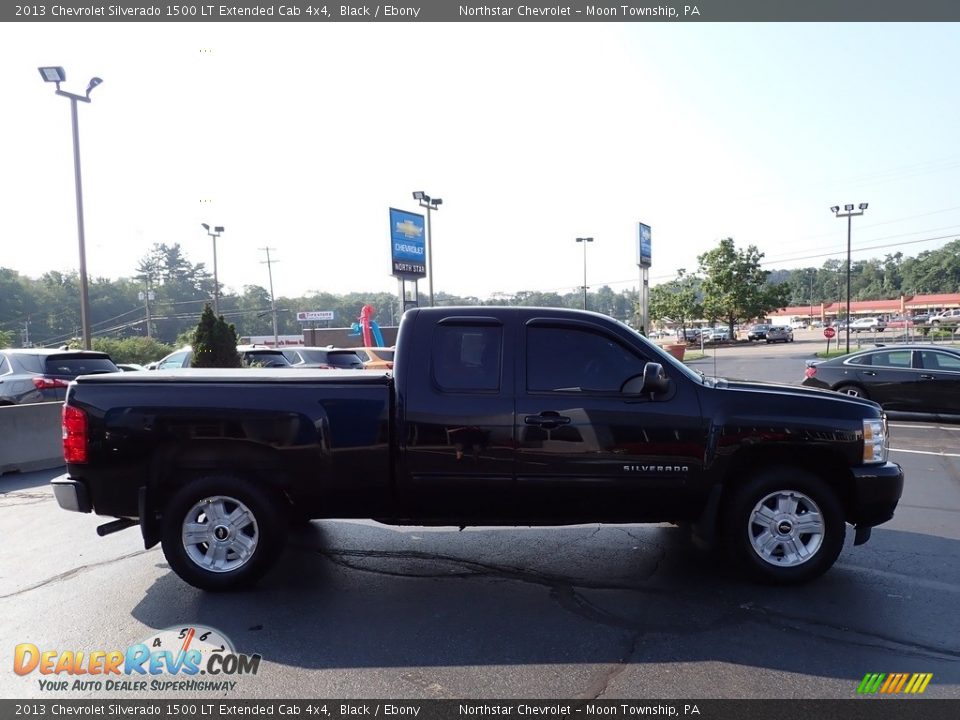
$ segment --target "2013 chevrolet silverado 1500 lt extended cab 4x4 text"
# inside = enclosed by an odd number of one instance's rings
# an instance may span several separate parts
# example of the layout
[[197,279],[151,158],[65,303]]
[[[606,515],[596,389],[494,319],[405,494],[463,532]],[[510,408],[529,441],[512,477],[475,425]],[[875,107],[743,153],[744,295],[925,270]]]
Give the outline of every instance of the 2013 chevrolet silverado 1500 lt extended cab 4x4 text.
[[52,482],[60,507],[118,518],[98,529],[101,535],[139,523],[146,548],[159,543],[177,575],[200,589],[225,590],[251,584],[269,568],[284,545],[288,524],[308,518],[372,518],[395,525],[542,525],[653,522],[690,523],[704,539],[720,541],[747,572],[760,580],[787,583],[810,580],[830,568],[840,553],[848,522],[856,527],[856,544],[867,541],[871,527],[891,519],[904,483],[900,467],[888,461],[887,422],[878,404],[825,391],[707,378],[680,363],[622,323],[595,313],[541,308],[474,307],[414,309],[403,315],[393,372],[285,370],[174,370],[79,377],[69,388],[62,422],[67,473]]

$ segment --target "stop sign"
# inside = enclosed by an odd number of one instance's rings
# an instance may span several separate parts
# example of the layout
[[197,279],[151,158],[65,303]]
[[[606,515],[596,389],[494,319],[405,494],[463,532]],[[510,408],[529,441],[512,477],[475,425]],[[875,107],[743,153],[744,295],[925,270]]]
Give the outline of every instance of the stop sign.
[[836,330],[832,327],[826,327],[823,331],[823,335],[828,339],[833,338],[836,334]]

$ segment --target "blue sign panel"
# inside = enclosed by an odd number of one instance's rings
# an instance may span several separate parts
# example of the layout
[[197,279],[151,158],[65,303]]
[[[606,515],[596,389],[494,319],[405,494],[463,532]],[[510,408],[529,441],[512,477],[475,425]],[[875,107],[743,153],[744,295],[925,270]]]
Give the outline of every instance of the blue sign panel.
[[390,230],[393,276],[407,278],[420,278],[426,275],[425,235],[423,215],[390,208]]
[[648,268],[651,266],[651,227],[642,223],[638,223],[638,258],[637,263],[639,267]]

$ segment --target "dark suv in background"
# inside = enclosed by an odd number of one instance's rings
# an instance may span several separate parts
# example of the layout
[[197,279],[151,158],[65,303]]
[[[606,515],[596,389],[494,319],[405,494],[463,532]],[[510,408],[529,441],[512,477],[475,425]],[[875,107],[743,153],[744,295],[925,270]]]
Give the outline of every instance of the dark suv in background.
[[760,340],[766,340],[768,332],[772,326],[770,324],[762,323],[755,324],[749,328],[747,337],[749,341]]
[[80,375],[86,375],[119,372],[118,368],[106,353],[92,351],[28,348],[0,350],[0,405],[63,401],[68,383]]

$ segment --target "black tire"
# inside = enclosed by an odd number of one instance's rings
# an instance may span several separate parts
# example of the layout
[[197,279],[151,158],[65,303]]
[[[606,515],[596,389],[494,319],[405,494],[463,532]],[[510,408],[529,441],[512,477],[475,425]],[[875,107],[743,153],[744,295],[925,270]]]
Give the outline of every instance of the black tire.
[[[247,478],[226,474],[204,476],[188,483],[175,493],[163,512],[161,544],[164,554],[171,567],[181,579],[199,589],[218,592],[250,587],[268,571],[282,550],[286,539],[288,517],[280,495]],[[195,539],[206,533],[211,541],[186,542],[184,538],[184,528],[192,516],[194,528],[202,528],[222,517],[224,522],[209,531],[201,530]],[[212,559],[221,561],[221,570],[204,567],[201,562]],[[218,547],[211,545],[218,531],[225,535]],[[210,507],[210,516],[204,514],[204,506]],[[218,514],[215,519],[212,513],[215,509]]]
[[[823,479],[808,471],[787,467],[775,467],[759,472],[734,492],[726,505],[722,520],[725,544],[734,561],[754,580],[783,585],[807,582],[823,574],[834,564],[842,549],[846,531],[844,512],[837,494]],[[819,527],[819,531],[804,532],[808,525]],[[792,500],[795,504],[791,513],[789,507]]]
[[869,399],[869,396],[865,389],[857,385],[849,384],[845,384],[834,388],[836,392],[854,397],[865,399]]

